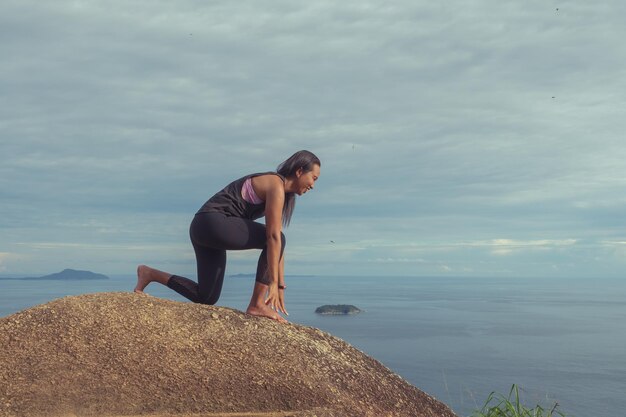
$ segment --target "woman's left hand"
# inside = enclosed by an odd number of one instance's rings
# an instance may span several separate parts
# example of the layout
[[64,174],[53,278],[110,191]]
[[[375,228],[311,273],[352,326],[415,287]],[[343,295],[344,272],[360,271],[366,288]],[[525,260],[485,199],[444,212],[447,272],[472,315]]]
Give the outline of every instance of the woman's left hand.
[[285,294],[284,296],[285,289],[283,288],[279,288],[278,292],[279,294],[279,311],[280,311],[286,315],[289,316],[289,313],[286,311],[285,306]]

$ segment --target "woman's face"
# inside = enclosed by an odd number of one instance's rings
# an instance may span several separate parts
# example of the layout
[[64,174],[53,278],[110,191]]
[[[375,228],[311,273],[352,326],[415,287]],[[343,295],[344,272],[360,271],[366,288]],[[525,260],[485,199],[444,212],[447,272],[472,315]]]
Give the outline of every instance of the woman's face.
[[296,173],[297,181],[296,183],[298,191],[295,192],[299,195],[303,195],[308,191],[314,188],[314,183],[318,178],[320,174],[320,165],[314,164],[312,170],[308,172],[304,173],[300,170]]

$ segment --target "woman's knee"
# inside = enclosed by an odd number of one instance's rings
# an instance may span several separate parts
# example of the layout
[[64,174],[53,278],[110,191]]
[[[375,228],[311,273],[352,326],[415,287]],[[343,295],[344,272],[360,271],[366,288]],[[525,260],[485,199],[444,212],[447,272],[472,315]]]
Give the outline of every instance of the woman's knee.
[[221,293],[222,285],[222,280],[218,280],[218,282],[215,282],[213,286],[209,287],[206,285],[199,286],[198,297],[198,303],[206,305],[215,305],[220,297]]
[[212,294],[208,296],[200,296],[199,299],[198,303],[206,305],[215,305],[219,299],[219,295]]

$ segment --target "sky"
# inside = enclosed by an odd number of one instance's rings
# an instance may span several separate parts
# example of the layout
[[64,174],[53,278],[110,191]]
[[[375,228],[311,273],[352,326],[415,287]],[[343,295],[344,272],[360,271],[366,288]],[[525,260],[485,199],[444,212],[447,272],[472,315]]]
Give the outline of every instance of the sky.
[[[125,0],[113,2],[1,0],[0,12],[0,275],[11,276],[54,273],[67,267],[107,274],[134,274],[138,263],[195,278],[195,259],[187,231],[196,209],[228,183],[248,173],[268,171],[300,149],[312,150],[323,162],[315,190],[299,198],[287,237],[285,274],[519,278],[528,277],[623,277],[626,270],[626,27],[626,4],[622,1],[391,1],[190,1]],[[259,251],[228,252],[227,274],[254,273]]]

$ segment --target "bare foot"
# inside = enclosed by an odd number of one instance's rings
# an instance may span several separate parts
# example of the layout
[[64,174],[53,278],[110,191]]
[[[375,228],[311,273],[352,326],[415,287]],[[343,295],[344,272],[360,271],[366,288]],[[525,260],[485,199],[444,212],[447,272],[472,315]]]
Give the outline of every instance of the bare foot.
[[137,284],[134,290],[135,293],[143,293],[143,291],[148,284],[154,280],[151,277],[151,270],[153,269],[145,265],[139,265],[137,268]]
[[278,313],[268,306],[264,304],[261,306],[255,306],[251,305],[247,307],[246,313],[252,315],[256,316],[265,317],[278,321],[282,323],[287,323],[288,321]]

